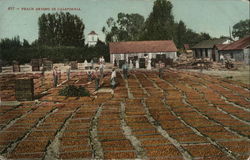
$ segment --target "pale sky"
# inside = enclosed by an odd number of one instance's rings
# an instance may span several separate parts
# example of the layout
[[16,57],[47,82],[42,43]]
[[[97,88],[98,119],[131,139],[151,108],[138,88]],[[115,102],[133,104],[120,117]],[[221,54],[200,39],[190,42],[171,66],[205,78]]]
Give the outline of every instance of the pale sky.
[[[25,11],[20,9],[23,8],[74,8],[80,8],[80,11],[70,11],[70,13],[78,15],[83,21],[85,25],[84,33],[86,37],[89,32],[93,30],[98,33],[101,40],[104,40],[104,35],[101,30],[106,23],[106,20],[110,17],[116,18],[119,12],[130,13],[139,13],[146,19],[152,10],[154,0],[0,0],[0,39],[5,38],[10,38],[19,35],[21,39],[27,39],[30,43],[38,38],[38,18],[43,13],[54,13],[57,11],[41,11],[31,10]],[[176,21],[183,20],[187,26],[197,32],[206,32],[215,37],[219,37],[222,35],[229,36],[229,26],[232,26],[236,23],[241,20],[249,19],[249,0],[170,0],[173,5],[173,13]],[[14,7],[14,10],[8,10],[9,7]]]

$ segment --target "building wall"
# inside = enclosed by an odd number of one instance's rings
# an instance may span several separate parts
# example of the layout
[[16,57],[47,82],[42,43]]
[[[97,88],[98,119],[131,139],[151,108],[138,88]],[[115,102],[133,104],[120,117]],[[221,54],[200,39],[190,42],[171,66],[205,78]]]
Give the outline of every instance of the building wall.
[[225,59],[227,58],[231,59],[235,59],[233,60],[243,62],[244,60],[244,54],[243,50],[231,50],[227,51],[220,51],[219,53],[224,55]]
[[213,49],[208,49],[208,58],[212,59],[212,53]]
[[157,52],[159,53],[140,53],[124,54],[111,54],[110,58],[110,62],[114,63],[115,58],[116,59],[118,63],[119,60],[128,60],[129,56],[130,57],[138,56],[138,58],[144,58],[144,55],[147,54],[148,57],[151,58],[149,57],[154,58],[156,58],[156,55],[159,54],[165,54],[167,58],[170,58],[174,60],[174,62],[177,58],[177,53],[175,52]]
[[89,46],[95,46],[98,40],[98,35],[94,35],[90,34],[89,36],[88,34],[88,41],[87,42]]
[[220,61],[219,57],[220,59],[220,54],[218,50],[216,48],[215,50],[215,54],[216,62],[219,62]]
[[[202,49],[197,48],[199,49],[195,49],[193,50],[194,54],[193,56],[196,58],[208,58],[212,59],[212,53],[213,49],[209,48],[205,49],[206,48],[200,48]],[[206,52],[207,50],[207,54],[206,56]]]
[[250,48],[247,48],[243,50],[244,56],[244,61],[246,64],[250,64]]

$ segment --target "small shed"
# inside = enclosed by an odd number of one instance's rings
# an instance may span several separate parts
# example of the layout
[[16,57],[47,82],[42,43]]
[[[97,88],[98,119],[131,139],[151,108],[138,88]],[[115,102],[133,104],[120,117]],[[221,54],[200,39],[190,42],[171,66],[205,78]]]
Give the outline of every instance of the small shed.
[[229,44],[231,42],[230,38],[221,38],[219,39],[214,39],[201,41],[201,42],[193,46],[192,48],[194,55],[195,58],[209,58],[213,60],[214,62],[216,59],[216,58],[214,50],[213,51],[214,45],[221,44]]
[[[250,64],[250,36],[247,36],[247,37],[240,39],[230,44],[224,45],[217,45],[213,48],[215,48],[216,57],[221,57],[219,56],[222,54],[225,58],[232,59],[236,60],[234,61],[243,62],[247,64]],[[217,59],[219,62],[219,58]]]

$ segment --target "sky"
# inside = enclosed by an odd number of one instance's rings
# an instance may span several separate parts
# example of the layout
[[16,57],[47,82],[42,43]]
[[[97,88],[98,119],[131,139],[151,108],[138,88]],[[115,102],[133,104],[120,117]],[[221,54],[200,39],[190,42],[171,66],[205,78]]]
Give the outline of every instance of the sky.
[[[106,20],[110,17],[114,17],[116,20],[118,12],[131,13],[139,13],[146,19],[152,10],[154,0],[0,0],[0,39],[5,38],[11,38],[15,36],[20,36],[20,40],[25,39],[31,42],[38,38],[38,18],[44,13],[53,13],[58,12],[51,9],[54,8],[58,9],[65,8],[78,8],[81,10],[69,11],[70,13],[78,15],[83,21],[85,25],[84,33],[86,37],[89,32],[93,30],[98,34],[100,40],[104,40],[105,36],[102,32],[102,27],[106,24]],[[229,36],[229,25],[232,29],[232,26],[241,20],[249,19],[250,11],[249,13],[250,5],[248,0],[170,0],[173,5],[173,13],[176,22],[180,20],[184,21],[187,27],[197,32],[204,32],[209,33],[212,37]],[[51,11],[46,11],[36,10],[36,8],[49,8]],[[24,10],[21,8],[32,8],[35,10]]]

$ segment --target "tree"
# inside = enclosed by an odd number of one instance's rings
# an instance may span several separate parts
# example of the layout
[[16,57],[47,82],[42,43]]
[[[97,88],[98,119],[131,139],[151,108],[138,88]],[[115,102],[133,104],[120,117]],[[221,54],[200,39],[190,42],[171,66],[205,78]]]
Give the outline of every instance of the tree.
[[140,34],[141,33],[144,22],[144,17],[139,14],[132,14],[118,13],[116,22],[111,16],[106,22],[107,26],[108,27],[103,27],[103,30],[102,30],[106,35],[106,42],[123,41],[132,41],[139,40]]
[[187,42],[188,40],[186,37],[187,30],[186,26],[183,21],[181,21],[177,24],[176,35],[176,43],[178,48],[180,48],[184,45],[183,44]]
[[173,6],[171,2],[166,0],[156,0],[154,3],[153,10],[150,14],[145,23],[144,32],[142,35],[141,39],[146,40],[165,40],[174,39],[174,33],[175,29],[174,22],[174,17],[172,14],[172,10]]
[[70,14],[69,12],[65,13],[61,12],[60,14],[58,13],[50,14],[43,14],[39,17],[38,21],[39,29],[39,34],[38,43],[42,45],[55,46],[62,46],[60,45],[67,46],[83,46],[84,44],[84,37],[83,33],[85,27],[82,21],[78,16]]
[[250,35],[250,19],[247,19],[243,21],[244,20],[242,20],[234,25],[233,28],[232,34],[234,38],[239,37],[237,38],[242,38],[248,35]]
[[0,48],[4,49],[19,48],[22,46],[21,43],[19,36],[15,36],[14,38],[10,39],[9,38],[1,39],[0,44]]
[[26,48],[30,47],[30,46],[29,42],[25,39],[23,39],[23,43],[22,46]]

